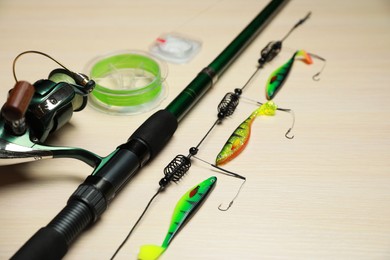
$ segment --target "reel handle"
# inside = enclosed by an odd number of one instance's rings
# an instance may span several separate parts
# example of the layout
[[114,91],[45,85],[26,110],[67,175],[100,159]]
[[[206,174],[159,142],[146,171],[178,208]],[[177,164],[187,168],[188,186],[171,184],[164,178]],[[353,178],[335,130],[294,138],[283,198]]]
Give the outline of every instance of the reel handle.
[[26,81],[18,81],[15,85],[13,89],[11,89],[8,97],[6,102],[1,109],[2,115],[7,121],[13,122],[19,120],[23,119],[33,96],[35,92],[35,89],[33,85]]

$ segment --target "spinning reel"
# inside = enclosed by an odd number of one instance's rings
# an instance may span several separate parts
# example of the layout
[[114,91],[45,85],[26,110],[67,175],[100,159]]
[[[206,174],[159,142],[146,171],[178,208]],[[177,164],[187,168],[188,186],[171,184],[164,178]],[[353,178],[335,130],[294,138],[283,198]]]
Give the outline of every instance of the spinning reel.
[[[73,112],[77,112],[83,110],[87,104],[88,99],[88,95],[94,88],[95,82],[83,74],[77,73],[71,71],[48,55],[37,51],[28,51],[20,54],[15,58],[13,69],[16,82],[15,86],[9,91],[7,100],[1,109],[0,120],[0,166],[38,160],[45,158],[62,157],[68,157],[79,159],[91,165],[95,165],[100,159],[98,156],[84,150],[76,148],[58,147],[47,146],[43,144],[49,135],[62,127],[71,119]],[[27,53],[33,53],[43,55],[51,59],[63,68],[53,70],[49,75],[47,79],[42,79],[32,84],[26,81],[18,81],[15,74],[15,63],[18,58]]]

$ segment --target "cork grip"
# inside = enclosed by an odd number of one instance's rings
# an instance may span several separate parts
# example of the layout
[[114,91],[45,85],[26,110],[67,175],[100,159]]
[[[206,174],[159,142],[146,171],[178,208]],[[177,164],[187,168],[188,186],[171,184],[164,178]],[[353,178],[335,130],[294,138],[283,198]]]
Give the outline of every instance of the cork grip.
[[10,92],[8,98],[6,102],[3,106],[1,111],[3,116],[6,120],[11,121],[19,120],[23,118],[26,111],[34,94],[35,90],[33,85],[25,81],[18,81]]

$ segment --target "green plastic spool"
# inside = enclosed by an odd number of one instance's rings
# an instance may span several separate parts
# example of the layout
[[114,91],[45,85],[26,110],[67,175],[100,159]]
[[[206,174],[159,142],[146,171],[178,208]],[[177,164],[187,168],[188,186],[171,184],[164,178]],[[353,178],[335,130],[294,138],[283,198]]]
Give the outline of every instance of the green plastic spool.
[[166,96],[166,88],[164,84],[167,69],[165,63],[156,59],[145,53],[139,52],[120,52],[99,57],[93,60],[88,67],[89,75],[96,83],[95,88],[91,94],[89,103],[97,110],[110,114],[125,115],[141,113],[148,111],[158,106]]

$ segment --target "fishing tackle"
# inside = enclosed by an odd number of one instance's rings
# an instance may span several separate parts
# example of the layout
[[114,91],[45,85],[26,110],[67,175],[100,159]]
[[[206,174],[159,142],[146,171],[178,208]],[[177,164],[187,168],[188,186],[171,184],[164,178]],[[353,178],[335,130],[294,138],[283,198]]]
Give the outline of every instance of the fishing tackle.
[[[69,198],[63,209],[45,226],[39,229],[15,254],[11,259],[61,259],[78,236],[88,227],[92,226],[106,210],[116,196],[134,177],[143,167],[160,153],[174,134],[180,122],[218,80],[226,70],[255,38],[274,16],[277,11],[282,7],[286,0],[272,0],[264,8],[210,64],[202,70],[198,74],[168,105],[165,109],[161,109],[152,115],[129,137],[127,141],[120,145],[105,157],[100,157],[86,150],[62,147],[54,148],[46,146],[41,146],[38,142],[28,141],[28,147],[23,145],[24,150],[19,150],[20,144],[30,137],[28,131],[25,140],[13,135],[6,143],[0,142],[1,152],[7,150],[6,156],[29,156],[32,160],[40,159],[45,155],[51,158],[73,158],[81,160],[94,168],[93,172],[80,184]],[[10,136],[4,134],[3,128],[1,128],[0,141]],[[1,159],[4,154],[0,153]],[[149,203],[145,210],[149,207]]]
[[217,169],[222,173],[229,176],[237,178],[244,180],[243,181],[237,193],[232,200],[231,200],[226,208],[222,208],[222,203],[218,207],[219,210],[224,211],[228,210],[232,205],[234,201],[237,197],[243,186],[246,181],[245,177],[233,172],[229,171],[218,166],[210,163],[196,156],[199,150],[199,147],[203,142],[214,127],[218,124],[220,119],[234,112],[233,106],[238,103],[237,96],[228,94],[226,95],[229,96],[226,100],[229,99],[229,101],[225,103],[221,103],[218,107],[219,114],[218,115],[218,119],[200,141],[197,146],[190,148],[187,156],[180,154],[175,157],[163,170],[164,177],[160,179],[159,183],[159,187],[157,191],[151,198],[144,209],[140,216],[131,229],[125,238],[116,250],[113,255],[110,259],[113,260],[124,245],[127,241],[147,211],[154,200],[160,193],[166,189],[171,182],[175,182],[176,183],[188,172],[191,167],[191,158],[197,159]]
[[243,186],[246,181],[245,177],[241,175],[225,169],[220,167],[217,165],[208,162],[196,156],[199,150],[199,147],[203,142],[218,121],[215,122],[215,123],[201,140],[198,145],[189,149],[189,154],[186,156],[182,155],[178,155],[165,167],[164,172],[164,177],[160,180],[159,185],[162,190],[166,188],[168,184],[172,181],[177,183],[191,167],[191,158],[194,158],[216,169],[221,173],[231,177],[237,178],[243,180],[243,181],[237,193],[234,198],[230,202],[228,208],[222,208],[222,204],[219,205],[218,209],[222,211],[228,210],[232,205],[234,201],[237,197]]
[[267,81],[266,90],[266,99],[269,100],[273,99],[278,92],[284,84],[288,77],[293,66],[295,60],[300,60],[309,65],[313,63],[312,57],[319,59],[324,61],[324,65],[321,70],[321,71],[317,73],[313,76],[313,80],[319,80],[318,77],[324,68],[325,64],[325,59],[317,55],[309,53],[303,50],[297,50],[293,55],[287,62],[275,70],[269,77]]
[[210,163],[195,156],[199,152],[199,147],[215,127],[219,124],[221,124],[224,119],[232,115],[239,104],[239,101],[244,89],[246,88],[259,71],[263,68],[265,64],[273,60],[281,50],[282,44],[292,31],[305,22],[310,17],[311,13],[310,11],[305,17],[298,21],[282,39],[278,41],[273,41],[267,44],[267,46],[262,49],[260,55],[261,56],[258,60],[258,65],[255,71],[241,88],[237,88],[232,92],[227,92],[217,107],[217,119],[209,129],[198,144],[197,146],[190,148],[188,156],[180,155],[176,156],[164,170],[165,177],[160,181],[160,186],[164,187],[172,180],[176,181],[183,177],[184,174],[188,171],[191,166],[191,157],[193,157],[204,162],[230,176],[238,178],[243,180],[238,192],[227,208],[222,208],[220,204],[218,208],[223,211],[228,210],[241,190],[246,180],[246,178],[240,175],[222,168],[215,164]]
[[246,88],[259,71],[263,68],[265,64],[273,60],[278,55],[281,50],[283,41],[290,35],[292,31],[305,22],[310,17],[311,13],[310,11],[305,17],[299,20],[281,40],[269,42],[261,51],[258,61],[258,65],[255,71],[241,88],[237,88],[232,92],[228,92],[219,103],[217,107],[217,119],[209,129],[198,144],[197,146],[190,148],[188,156],[181,155],[177,155],[168,165],[164,170],[165,177],[160,181],[160,187],[164,188],[171,181],[178,182],[191,167],[191,159],[192,157],[201,161],[221,171],[221,173],[237,178],[242,179],[243,181],[235,197],[230,202],[226,208],[222,208],[222,203],[218,208],[219,210],[224,211],[228,210],[232,205],[242,188],[246,180],[246,178],[238,174],[222,168],[215,164],[210,163],[196,156],[199,150],[199,147],[215,127],[219,124],[221,124],[224,119],[232,115],[239,104],[239,101],[244,89]]
[[[249,117],[242,122],[234,131],[225,144],[219,153],[216,158],[215,163],[218,166],[225,164],[233,159],[239,155],[244,149],[248,143],[251,133],[251,127],[254,120],[259,116],[274,116],[276,110],[287,112],[292,111],[289,109],[278,108],[276,104],[272,101],[268,101],[252,112]],[[291,127],[286,133],[285,136],[288,137],[288,135],[291,131],[294,125],[295,120],[293,115],[293,123]]]
[[165,177],[160,182],[160,187],[164,187],[172,180],[176,182],[188,171],[191,166],[191,157],[193,157],[204,162],[230,176],[244,180],[243,181],[238,192],[227,208],[217,207],[221,210],[224,211],[230,208],[238,194],[241,190],[246,180],[246,178],[238,174],[222,168],[215,164],[210,163],[197,157],[196,157],[200,146],[215,127],[219,124],[221,124],[224,119],[232,115],[239,104],[239,100],[244,90],[249,84],[255,76],[265,64],[273,60],[281,50],[283,41],[290,35],[292,31],[305,22],[310,17],[311,13],[310,11],[305,17],[298,21],[282,39],[278,41],[273,41],[267,44],[267,46],[261,50],[260,57],[258,60],[258,65],[255,71],[241,88],[237,88],[232,92],[228,92],[222,99],[217,107],[217,119],[209,129],[198,144],[197,146],[190,148],[188,156],[181,155],[177,155],[168,165],[164,170]]
[[[232,115],[237,107],[243,91],[249,84],[256,75],[265,64],[273,60],[281,50],[283,41],[290,35],[292,31],[302,24],[310,17],[311,13],[309,12],[303,19],[299,20],[281,40],[268,43],[266,47],[261,50],[260,57],[258,60],[258,65],[255,71],[241,88],[237,88],[232,92],[228,92],[221,101],[217,107],[218,112],[216,121],[213,124],[197,145],[189,149],[189,154],[186,156],[182,154],[177,155],[164,169],[164,177],[159,182],[159,187],[156,193],[151,198],[138,219],[135,223],[126,237],[110,259],[114,259],[117,254],[129,238],[147,211],[153,201],[172,181],[176,183],[188,172],[191,166],[191,157],[199,160],[220,171],[220,173],[243,180],[236,194],[226,207],[222,207],[222,203],[218,207],[219,210],[224,211],[228,210],[232,205],[237,197],[246,181],[246,177],[220,167],[218,165],[210,163],[196,156],[200,146],[205,140],[214,128],[226,118]],[[166,108],[169,110],[180,119],[181,117],[181,112],[175,112],[181,106],[172,106],[171,104],[183,102],[178,97]],[[211,77],[214,74],[212,69],[207,68],[202,71]],[[193,94],[191,90],[190,95],[192,99]],[[182,93],[186,93],[185,89]]]
[[[198,149],[197,147],[191,147],[187,156],[182,155],[178,155],[163,169],[164,177],[160,179],[159,183],[159,187],[157,191],[151,198],[138,219],[133,226],[125,238],[116,250],[113,255],[110,259],[114,259],[115,257],[127,241],[147,211],[154,200],[160,193],[166,189],[171,182],[177,183],[185,174],[190,169],[191,165],[191,156],[221,171],[223,174],[244,180],[239,190],[240,191],[242,187],[245,182],[246,178],[240,175],[217,166],[209,163],[195,156],[197,155]],[[226,210],[221,207],[222,203],[218,208],[222,211],[228,210],[233,203],[238,193],[236,195],[230,203]]]
[[[303,50],[300,50],[295,52],[291,58],[284,64],[273,72],[268,79],[266,89],[266,97],[269,101],[265,104],[261,104],[261,106],[257,109],[245,120],[236,128],[216,157],[215,164],[218,166],[225,164],[239,155],[245,148],[248,143],[250,137],[252,124],[255,118],[260,115],[273,116],[276,110],[278,110],[291,113],[293,117],[293,121],[292,125],[288,130],[285,135],[286,138],[291,139],[294,137],[289,135],[295,123],[295,115],[291,109],[278,108],[275,103],[271,102],[271,101],[281,88],[285,82],[290,72],[295,60],[299,58],[305,63],[310,65],[314,62],[312,58],[316,58],[325,62],[321,70],[313,76],[313,80],[319,80],[318,77],[324,68],[326,60],[323,58],[317,55],[309,53]],[[236,97],[240,92],[236,91]]]
[[258,66],[253,73],[249,78],[245,84],[241,88],[237,88],[232,92],[228,92],[221,101],[218,107],[218,124],[220,124],[224,118],[232,115],[237,107],[238,106],[240,97],[245,89],[256,75],[264,66],[265,64],[270,62],[279,54],[282,49],[283,43],[295,29],[304,23],[311,15],[310,11],[306,16],[298,21],[288,32],[281,40],[269,42],[260,52],[260,57],[257,62],[258,62]]
[[189,220],[195,213],[200,207],[207,197],[212,190],[216,183],[217,178],[214,176],[205,180],[199,184],[195,186],[186,192],[177,203],[173,213],[169,229],[163,242],[161,246],[155,245],[143,245],[140,249],[138,256],[138,260],[151,260],[158,259],[164,252],[168,247],[171,242],[181,229]]

